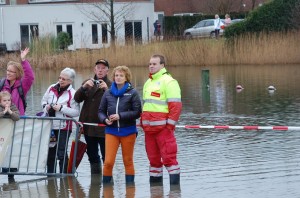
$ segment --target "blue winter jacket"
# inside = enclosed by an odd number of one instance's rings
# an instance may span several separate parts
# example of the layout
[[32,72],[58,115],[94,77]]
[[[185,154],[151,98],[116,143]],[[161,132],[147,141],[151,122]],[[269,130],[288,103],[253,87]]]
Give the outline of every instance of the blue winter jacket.
[[137,133],[136,121],[140,116],[142,110],[140,97],[137,91],[133,88],[131,84],[126,82],[124,86],[121,90],[118,90],[115,81],[109,90],[105,92],[101,100],[98,112],[98,116],[101,122],[105,124],[105,119],[108,119],[110,115],[115,114],[119,114],[120,119],[118,121],[114,121],[112,125],[107,125],[105,129],[105,133],[106,133],[118,136],[127,136],[134,133]]

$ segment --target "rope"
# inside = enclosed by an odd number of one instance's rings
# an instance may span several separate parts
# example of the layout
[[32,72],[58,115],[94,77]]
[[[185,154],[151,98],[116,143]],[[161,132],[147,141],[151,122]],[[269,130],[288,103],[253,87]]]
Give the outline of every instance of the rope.
[[[224,126],[218,125],[177,125],[174,127],[178,128],[195,129],[222,129],[226,130],[230,129],[241,130],[278,130],[282,131],[293,130],[300,130],[300,127],[296,126],[234,126],[222,125]],[[78,122],[83,125],[96,126],[105,126],[107,125],[94,123],[90,123]],[[139,126],[141,125],[136,125]]]

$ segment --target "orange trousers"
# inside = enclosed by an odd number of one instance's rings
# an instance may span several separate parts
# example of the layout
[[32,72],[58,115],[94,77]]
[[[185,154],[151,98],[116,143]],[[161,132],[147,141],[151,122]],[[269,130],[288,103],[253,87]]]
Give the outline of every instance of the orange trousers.
[[134,165],[133,160],[133,156],[134,146],[136,138],[136,133],[123,137],[121,137],[109,134],[105,134],[105,160],[103,170],[103,176],[112,176],[113,168],[119,146],[121,145],[122,151],[123,162],[125,167],[125,174],[128,175],[135,175]]

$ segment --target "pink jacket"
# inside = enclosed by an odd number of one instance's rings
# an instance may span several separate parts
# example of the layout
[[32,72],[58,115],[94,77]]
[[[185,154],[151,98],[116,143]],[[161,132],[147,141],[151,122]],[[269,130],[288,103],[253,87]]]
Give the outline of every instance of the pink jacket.
[[[16,80],[14,84],[11,89],[9,82],[8,81],[7,79],[5,82],[2,90],[5,90],[11,93],[12,97],[12,101],[16,106],[19,109],[20,115],[25,115],[24,105],[18,91],[18,87],[20,86],[20,80]],[[28,92],[32,85],[35,77],[34,78],[34,73],[28,60],[25,60],[21,62],[24,71],[24,75],[22,78],[22,85],[25,98],[26,99],[27,92]]]

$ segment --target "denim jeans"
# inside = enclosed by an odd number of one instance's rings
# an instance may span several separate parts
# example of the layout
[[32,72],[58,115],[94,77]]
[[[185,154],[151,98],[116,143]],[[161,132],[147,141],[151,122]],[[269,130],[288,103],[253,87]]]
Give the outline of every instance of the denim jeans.
[[87,152],[89,160],[89,161],[91,164],[96,163],[100,163],[99,147],[100,145],[100,149],[102,160],[103,163],[105,160],[105,138],[103,137],[93,137],[86,135],[84,135],[86,143],[87,143]]

